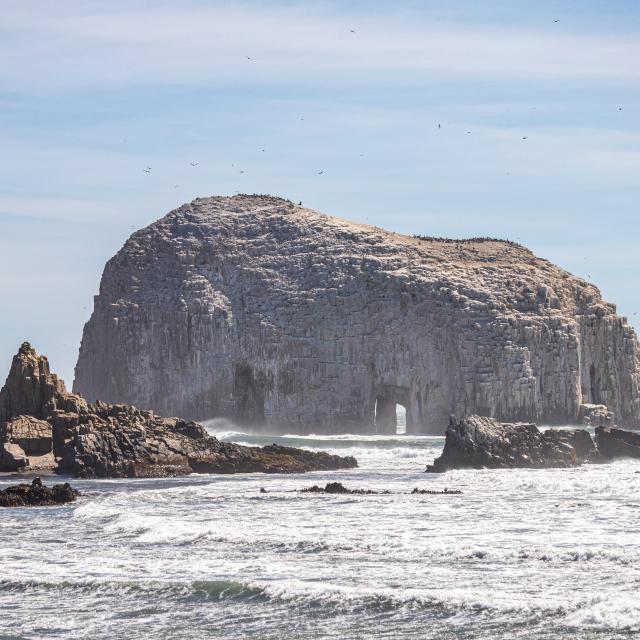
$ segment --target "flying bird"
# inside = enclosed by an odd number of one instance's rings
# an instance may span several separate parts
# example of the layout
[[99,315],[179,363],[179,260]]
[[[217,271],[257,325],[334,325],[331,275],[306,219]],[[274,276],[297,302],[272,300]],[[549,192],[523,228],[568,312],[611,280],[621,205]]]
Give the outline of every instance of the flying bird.
[[320,171],[318,171],[318,175],[321,175],[325,172],[322,170]]
[[197,161],[193,161],[189,164],[193,167],[197,166],[199,163]]
[[522,139],[525,140],[529,138],[527,136],[523,136]]
[[151,167],[149,166],[147,167],[146,167],[143,171],[147,173],[150,173],[151,171]]
[[354,29],[350,29],[351,34],[352,33],[356,33]]
[[561,21],[558,19],[554,19],[553,21],[554,23],[558,23]]

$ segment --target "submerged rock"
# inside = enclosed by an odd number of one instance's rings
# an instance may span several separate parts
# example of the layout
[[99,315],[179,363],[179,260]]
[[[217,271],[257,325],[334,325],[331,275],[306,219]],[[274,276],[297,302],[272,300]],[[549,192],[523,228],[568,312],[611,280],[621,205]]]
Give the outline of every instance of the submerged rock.
[[[473,415],[459,421],[452,416],[447,430],[443,454],[427,467],[428,472],[441,472],[458,468],[539,468],[570,467],[580,465],[580,458],[571,442],[576,441],[586,448],[583,435],[574,434],[566,438],[553,434],[549,435],[541,433],[535,424],[525,423],[501,423],[494,419]],[[582,434],[591,439],[585,430]]]
[[391,492],[385,491],[380,492],[372,490],[358,489],[349,489],[339,482],[332,482],[326,484],[324,488],[317,485],[300,490],[304,493],[316,493],[339,494],[366,495],[383,494],[387,494]]
[[[389,490],[378,491],[367,489],[349,489],[339,482],[326,483],[325,487],[321,487],[317,485],[302,489],[301,492],[306,493],[346,494],[355,495],[367,495],[392,494]],[[461,495],[463,491],[457,490],[451,490],[447,488],[443,490],[434,490],[414,488],[409,495]]]
[[635,332],[592,284],[570,274],[515,243],[487,238],[460,240],[412,237],[324,215],[274,196],[242,195],[196,199],[132,235],[105,267],[92,315],[84,329],[73,388],[91,400],[125,401],[163,413],[198,419],[227,417],[237,422],[290,431],[396,433],[396,403],[406,407],[407,433],[442,433],[449,414],[488,413],[501,420],[574,424],[582,404],[607,404],[621,426],[640,423],[640,354]]
[[34,478],[31,484],[20,484],[12,486],[0,491],[0,507],[44,506],[58,505],[75,501],[77,497],[81,494],[67,483],[54,485],[52,487],[48,487],[43,484],[40,478]]
[[[0,471],[48,469],[81,477],[153,477],[181,475],[193,472],[210,473],[262,472],[269,473],[301,473],[306,471],[351,468],[357,466],[355,458],[274,445],[261,448],[241,446],[222,442],[207,433],[201,424],[176,418],[165,418],[126,404],[87,403],[80,395],[67,393],[62,381],[50,373],[46,358],[38,355],[26,342],[15,357],[6,383],[0,392],[0,405],[3,419],[0,423]],[[24,411],[33,412],[27,415],[15,414]]]
[[461,490],[444,488],[444,490],[434,490],[414,488],[411,492],[411,494],[426,495],[462,495],[463,492]]

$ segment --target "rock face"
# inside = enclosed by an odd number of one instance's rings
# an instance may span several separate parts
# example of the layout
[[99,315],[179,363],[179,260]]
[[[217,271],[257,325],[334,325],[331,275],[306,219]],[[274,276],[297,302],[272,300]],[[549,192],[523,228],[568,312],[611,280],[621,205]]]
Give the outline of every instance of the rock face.
[[395,432],[395,404],[405,405],[408,433],[441,433],[449,415],[481,414],[505,421],[577,422],[581,404],[602,404],[615,414],[618,425],[640,423],[638,344],[633,330],[600,295],[598,289],[511,242],[483,239],[459,241],[405,236],[323,215],[269,195],[196,199],[134,234],[106,265],[92,315],[85,327],[73,388],[89,398],[138,404],[165,413],[204,419],[219,416],[276,430]]
[[613,426],[615,417],[613,413],[604,405],[598,404],[584,404],[580,406],[578,418],[581,423],[588,426],[598,427],[599,426]]
[[[0,424],[0,471],[47,469],[83,477],[151,477],[188,474],[192,472],[213,473],[255,472],[288,473],[356,467],[356,459],[273,445],[261,448],[240,446],[221,442],[208,434],[202,425],[176,418],[163,418],[124,404],[111,405],[101,402],[89,405],[80,395],[67,393],[63,382],[50,373],[46,358],[38,355],[28,343],[24,343],[15,357],[6,383],[0,392],[1,419]],[[18,414],[26,409],[31,415]]]
[[494,419],[477,416],[471,416],[459,421],[452,417],[447,431],[443,454],[426,470],[432,472],[441,472],[458,468],[557,468],[577,466],[579,462],[575,449],[562,439],[550,437],[540,432],[535,424],[519,423],[500,423]]
[[601,454],[605,459],[624,458],[640,458],[640,433],[635,433],[622,430],[617,428],[603,427],[596,428],[596,443]]
[[55,462],[53,454],[53,428],[48,422],[29,416],[21,415],[16,418],[5,423],[4,427],[0,426],[0,435],[4,441],[0,443],[0,468],[16,471],[28,466],[32,469],[50,469],[55,467]]
[[19,484],[0,491],[0,507],[45,506],[57,505],[75,501],[80,492],[71,487],[68,483],[60,484],[49,487],[44,486],[39,478],[35,478],[31,485],[27,484]]
[[578,464],[586,462],[598,462],[602,461],[602,457],[589,432],[583,429],[563,430],[550,429],[543,432],[543,439],[552,445],[558,446],[563,445],[573,450]]

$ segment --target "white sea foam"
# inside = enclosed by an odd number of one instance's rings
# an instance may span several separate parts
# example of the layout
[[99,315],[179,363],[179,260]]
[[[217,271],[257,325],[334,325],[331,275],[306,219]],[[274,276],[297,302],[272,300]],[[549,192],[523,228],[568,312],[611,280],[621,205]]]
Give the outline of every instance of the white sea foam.
[[[263,436],[236,433],[225,437],[256,445],[272,441],[356,456],[359,469],[288,476],[249,474],[153,480],[76,481],[83,495],[71,508],[6,510],[0,513],[0,600],[5,635],[34,638],[190,638],[196,619],[204,636],[232,638],[389,638],[397,638],[489,637],[493,639],[584,638],[609,639],[640,632],[637,587],[640,582],[640,500],[636,499],[640,461],[629,460],[574,469],[456,471],[441,475],[424,473],[425,466],[442,448],[442,439],[374,436]],[[300,494],[301,488],[338,479],[347,486],[390,492],[376,495]],[[412,488],[461,488],[462,495],[411,495]]]

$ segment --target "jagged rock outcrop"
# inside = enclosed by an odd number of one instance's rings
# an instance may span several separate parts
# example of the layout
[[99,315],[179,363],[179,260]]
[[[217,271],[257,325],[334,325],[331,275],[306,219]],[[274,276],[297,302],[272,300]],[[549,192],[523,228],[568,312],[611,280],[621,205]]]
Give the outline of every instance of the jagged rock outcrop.
[[305,471],[349,468],[357,466],[354,458],[273,445],[261,448],[241,446],[222,442],[208,434],[201,424],[174,418],[162,418],[149,411],[123,404],[112,405],[101,402],[89,404],[80,395],[67,393],[63,382],[50,372],[46,358],[38,355],[28,343],[24,343],[14,358],[8,378],[0,393],[1,420],[0,425],[0,471],[46,469],[82,477],[152,477],[188,474],[192,472],[211,473],[258,472],[275,473],[300,473]]
[[548,429],[542,434],[535,424],[521,423],[501,423],[491,418],[474,415],[458,420],[452,415],[446,433],[445,444],[442,454],[432,464],[427,466],[427,472],[441,473],[452,469],[473,468],[557,468],[577,466],[586,463],[600,463],[621,458],[640,458],[640,434],[611,427],[596,427],[595,443],[588,431],[583,429]]
[[482,414],[502,420],[547,423],[577,423],[581,405],[605,404],[621,426],[640,423],[639,362],[636,334],[610,303],[603,302],[597,288],[510,242],[487,239],[455,240],[409,237],[323,215],[269,195],[195,199],[130,237],[121,250],[106,265],[91,318],[85,327],[73,388],[89,398],[131,403],[200,420],[221,415],[241,422],[287,430],[395,432],[395,403],[406,406],[408,433],[441,433],[449,415]]
[[541,433],[535,424],[521,423],[501,423],[491,418],[476,416],[469,416],[459,421],[452,415],[446,434],[445,444],[442,455],[434,461],[433,465],[427,467],[428,472],[441,472],[458,468],[559,468],[577,466],[579,462],[575,449],[565,440]]
[[34,478],[31,484],[20,484],[12,486],[0,491],[0,507],[46,506],[50,506],[63,504],[75,501],[80,494],[67,483],[54,485],[50,487],[44,486],[40,478]]
[[38,357],[35,351],[28,342],[24,342],[12,361],[10,372],[0,394],[0,423],[22,414],[42,419],[49,415],[56,407],[56,398],[65,396],[67,392],[63,381],[58,378],[56,374],[51,374],[48,361],[45,356]]

